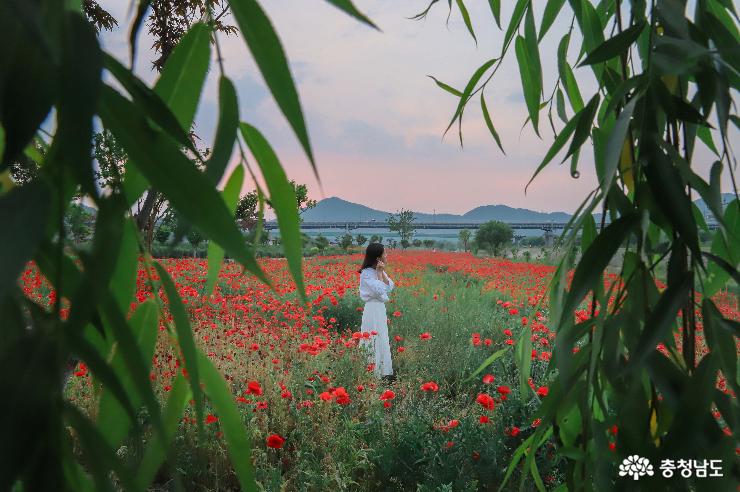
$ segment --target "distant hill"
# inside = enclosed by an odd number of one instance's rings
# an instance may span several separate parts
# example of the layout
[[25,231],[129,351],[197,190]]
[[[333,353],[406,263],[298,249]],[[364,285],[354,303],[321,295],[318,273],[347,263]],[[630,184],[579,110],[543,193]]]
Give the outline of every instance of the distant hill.
[[[569,214],[562,212],[538,212],[526,209],[509,207],[504,205],[485,205],[473,209],[461,215],[441,213],[434,214],[414,212],[417,222],[485,222],[491,220],[498,220],[510,222],[549,221],[566,221],[570,218]],[[363,205],[350,202],[337,197],[331,197],[319,201],[316,207],[305,211],[302,215],[304,221],[314,222],[337,221],[386,221],[390,212],[374,209]]]

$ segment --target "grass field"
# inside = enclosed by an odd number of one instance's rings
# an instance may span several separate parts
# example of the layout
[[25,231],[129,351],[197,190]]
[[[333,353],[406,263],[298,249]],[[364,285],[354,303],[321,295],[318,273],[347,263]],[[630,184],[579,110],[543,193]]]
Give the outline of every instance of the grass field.
[[[275,282],[276,293],[230,264],[223,267],[214,296],[201,296],[208,268],[204,259],[162,260],[187,307],[198,344],[228,381],[251,437],[256,480],[263,490],[497,490],[514,451],[538,424],[533,415],[549,391],[545,374],[555,337],[543,298],[553,267],[455,253],[423,251],[391,252],[388,270],[397,287],[387,305],[393,362],[398,379],[393,384],[376,381],[357,342],[362,305],[357,293],[359,255],[309,258],[304,265],[310,308],[300,303],[283,259],[264,259],[259,261]],[[180,423],[175,448],[177,466],[159,470],[155,484],[162,490],[174,489],[177,481],[188,490],[239,490],[221,433],[219,415],[206,404],[205,437],[200,439],[192,405]],[[158,395],[164,402],[182,368],[171,348],[166,325],[160,324],[152,354],[151,378]],[[95,419],[100,398],[95,379],[83,364],[77,366],[67,386],[67,397]],[[560,485],[565,464],[556,454],[554,440],[542,448],[535,461],[548,490]],[[140,267],[133,315],[155,295],[164,299],[155,272]],[[515,354],[525,337],[531,338],[531,379],[521,388]],[[34,268],[23,275],[27,293],[43,302],[53,295]],[[133,464],[141,460],[141,446],[131,441],[118,450]],[[617,426],[604,437],[616,456],[619,446]],[[739,318],[729,296],[721,306],[726,315]],[[496,361],[470,379],[471,374],[496,353]],[[518,485],[518,470],[509,483],[512,489]],[[577,317],[588,317],[586,310],[575,312]]]

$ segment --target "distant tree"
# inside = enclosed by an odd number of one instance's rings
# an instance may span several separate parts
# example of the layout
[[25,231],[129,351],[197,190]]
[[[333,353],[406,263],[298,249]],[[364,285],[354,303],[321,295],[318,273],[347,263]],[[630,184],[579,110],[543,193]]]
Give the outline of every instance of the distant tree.
[[428,249],[433,247],[435,243],[436,242],[432,239],[424,239],[423,242],[424,247]]
[[313,208],[317,205],[317,201],[314,199],[309,199],[307,186],[304,184],[297,185],[294,180],[289,181],[293,186],[295,190],[296,195],[296,199],[298,207],[298,212],[300,216],[307,210]]
[[112,133],[105,128],[102,132],[95,133],[93,140],[93,155],[98,164],[95,176],[101,188],[114,192],[120,191],[122,186],[125,169],[125,165],[128,160],[128,156],[123,148],[116,140]]
[[329,245],[329,241],[327,238],[320,234],[314,240],[314,242],[317,248],[321,251],[325,250]]
[[356,244],[359,246],[361,246],[367,242],[367,237],[361,234],[358,234],[356,237]]
[[382,242],[382,238],[378,235],[372,235],[370,238],[370,243],[375,243]]
[[195,227],[191,227],[187,234],[187,238],[189,243],[193,246],[194,257],[199,244],[203,241],[204,238],[200,231]]
[[353,242],[353,238],[351,234],[347,233],[346,233],[340,237],[339,246],[346,250],[351,246]]
[[387,220],[390,231],[397,232],[399,235],[401,240],[406,240],[407,242],[411,240],[415,231],[413,224],[415,217],[413,211],[403,209],[396,214],[390,214]]
[[479,247],[487,250],[494,255],[498,255],[501,247],[510,242],[513,237],[513,231],[509,225],[499,221],[490,221],[481,225],[477,231],[475,237],[475,241]]
[[235,219],[239,227],[243,230],[249,230],[251,231],[259,219],[258,204],[258,197],[257,192],[253,190],[240,198],[237,204],[235,215]]
[[39,138],[35,138],[32,142],[28,149],[34,149],[30,152],[38,153],[38,157],[35,159],[27,155],[28,150],[20,155],[10,163],[10,175],[13,182],[17,185],[23,185],[31,182],[39,175],[40,168],[36,161],[41,162],[46,153],[46,147]]
[[73,203],[68,207],[65,219],[66,224],[73,240],[76,243],[82,242],[88,239],[92,231],[92,227],[93,215],[85,209],[85,207],[77,203]]
[[402,248],[405,249],[406,249],[410,246],[410,242],[409,241],[405,239],[401,239],[400,243]]
[[166,225],[159,225],[156,231],[155,236],[155,240],[161,244],[164,244],[169,238],[172,231],[170,227]]
[[468,251],[469,247],[469,243],[471,236],[471,231],[467,229],[462,229],[459,233],[458,237],[463,247],[464,251]]
[[420,247],[422,244],[422,240],[418,239],[414,239],[412,242],[413,246],[416,247]]

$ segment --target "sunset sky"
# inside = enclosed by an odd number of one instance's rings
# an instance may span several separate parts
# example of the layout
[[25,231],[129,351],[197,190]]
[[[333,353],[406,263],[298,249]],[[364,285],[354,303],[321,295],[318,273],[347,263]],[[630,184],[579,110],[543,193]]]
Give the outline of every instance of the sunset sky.
[[[289,177],[307,185],[312,199],[334,196],[391,212],[403,208],[424,212],[463,213],[479,205],[500,204],[537,210],[573,212],[595,185],[591,147],[583,148],[579,179],[570,178],[569,162],[558,167],[559,158],[537,177],[525,196],[524,187],[554,138],[544,110],[541,114],[540,140],[529,125],[521,130],[527,115],[513,48],[485,92],[486,100],[506,152],[503,156],[486,129],[479,107],[479,99],[474,97],[462,120],[464,146],[461,150],[455,127],[442,139],[458,100],[435,85],[428,74],[462,90],[471,74],[488,59],[499,57],[503,38],[485,1],[467,1],[478,40],[477,46],[468,32],[456,7],[447,23],[447,2],[438,2],[424,21],[407,19],[425,8],[429,0],[357,0],[353,2],[383,30],[372,30],[322,0],[271,0],[261,2],[283,43],[300,96],[323,187],[322,195],[309,163],[281,112],[269,93],[241,37],[220,35],[227,73],[237,86],[241,119],[258,127],[273,145]],[[566,7],[540,45],[546,98],[551,94],[556,76],[556,47],[572,18]],[[194,128],[207,145],[212,142],[217,116],[217,71],[213,62]],[[131,16],[127,2],[101,1],[119,20],[119,30],[103,34],[104,47],[127,61],[127,39]],[[146,81],[153,82],[157,75],[151,68],[151,38],[142,30],[136,70]],[[594,81],[589,67],[575,70],[585,101],[594,93]],[[502,2],[502,19],[509,20],[513,2]],[[574,60],[581,42],[573,39],[569,59]],[[535,2],[538,26],[545,2]],[[702,150],[699,154],[710,164],[709,154]],[[558,130],[563,126],[554,114]],[[244,192],[254,187],[246,182]]]

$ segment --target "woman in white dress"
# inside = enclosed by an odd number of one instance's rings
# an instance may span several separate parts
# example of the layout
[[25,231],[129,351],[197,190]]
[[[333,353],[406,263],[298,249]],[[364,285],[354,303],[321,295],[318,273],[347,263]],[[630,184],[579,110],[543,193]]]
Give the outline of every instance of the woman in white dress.
[[376,331],[377,335],[361,339],[360,344],[368,353],[368,363],[374,364],[374,373],[377,378],[395,379],[392,364],[385,304],[389,299],[389,294],[394,287],[394,283],[389,277],[385,271],[387,256],[385,249],[381,243],[370,243],[367,248],[365,258],[359,271],[360,275],[359,292],[361,300],[365,302],[362,318],[361,332],[369,332]]

